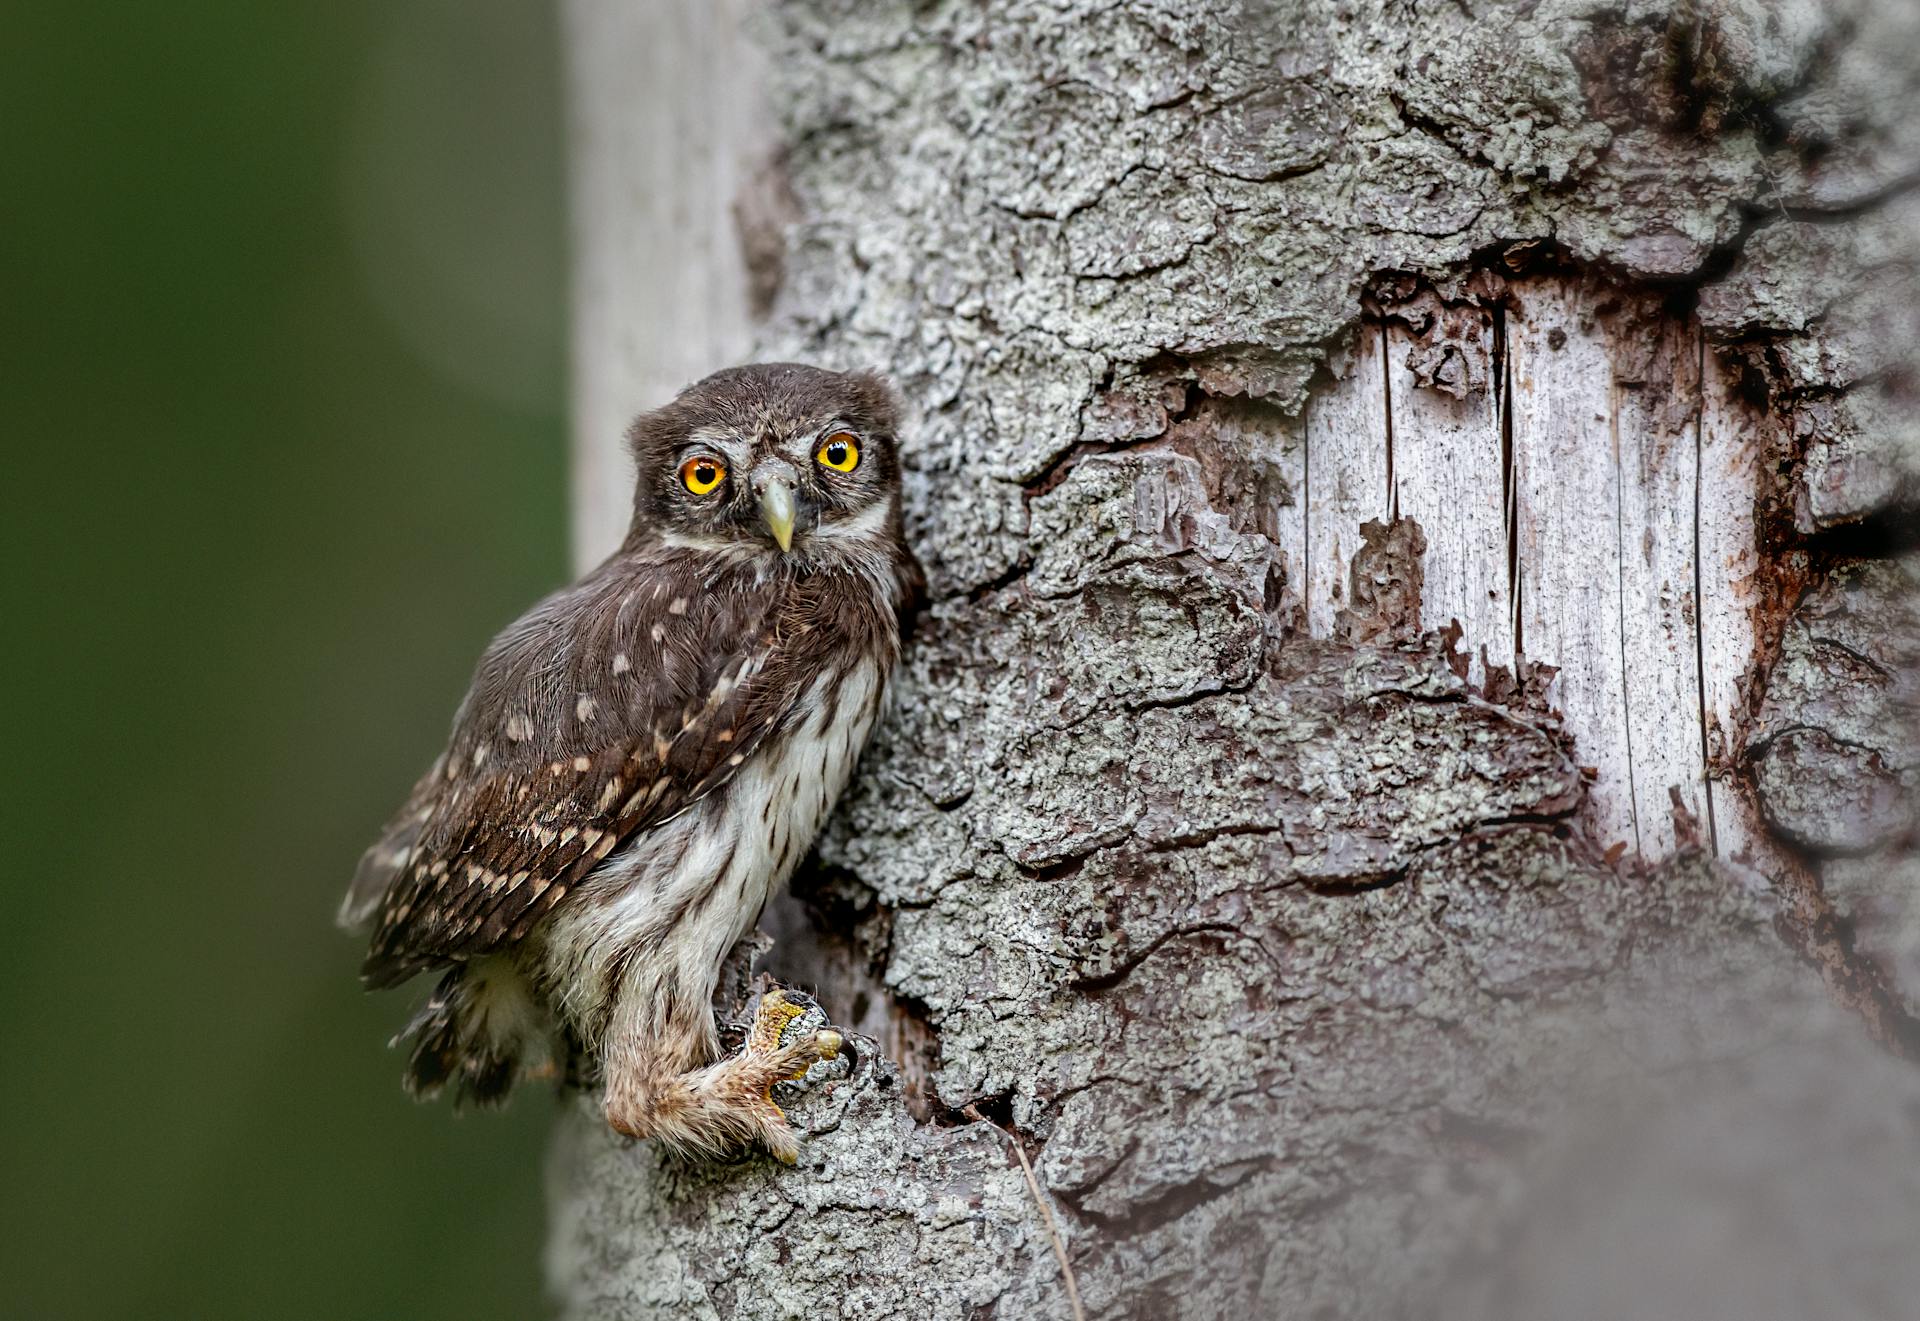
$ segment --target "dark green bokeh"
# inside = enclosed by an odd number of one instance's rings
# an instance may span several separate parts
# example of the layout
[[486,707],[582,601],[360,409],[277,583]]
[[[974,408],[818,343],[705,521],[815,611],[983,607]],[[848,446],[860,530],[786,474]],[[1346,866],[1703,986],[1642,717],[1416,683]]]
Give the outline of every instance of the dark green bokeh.
[[5,1072],[0,1311],[11,1318],[521,1318],[540,1314],[541,1159],[553,1102],[536,1090],[505,1114],[462,1117],[405,1101],[385,1039],[405,1016],[410,996],[363,997],[353,978],[359,950],[329,922],[356,855],[437,748],[475,657],[491,632],[564,576],[562,161],[555,19],[546,5],[505,0],[13,5],[0,55],[0,140],[6,142],[0,273],[7,341],[0,390],[7,463],[7,855],[0,1033]]

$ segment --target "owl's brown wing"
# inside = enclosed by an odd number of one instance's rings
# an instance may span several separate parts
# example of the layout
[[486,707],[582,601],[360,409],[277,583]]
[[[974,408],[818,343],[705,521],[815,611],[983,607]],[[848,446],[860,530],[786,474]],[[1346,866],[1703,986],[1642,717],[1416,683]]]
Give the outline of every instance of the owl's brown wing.
[[427,821],[431,818],[443,785],[444,753],[412,789],[403,807],[386,824],[378,841],[361,856],[351,883],[336,916],[337,925],[349,931],[359,931],[369,923],[397,878],[401,875]]
[[719,584],[672,565],[616,562],[542,604],[502,634],[484,658],[457,721],[449,748],[364,860],[341,917],[379,913],[362,976],[373,987],[392,985],[436,964],[486,953],[518,940],[621,843],[677,814],[729,779],[792,714],[804,685],[818,674],[817,636],[793,601],[774,602],[745,584]]

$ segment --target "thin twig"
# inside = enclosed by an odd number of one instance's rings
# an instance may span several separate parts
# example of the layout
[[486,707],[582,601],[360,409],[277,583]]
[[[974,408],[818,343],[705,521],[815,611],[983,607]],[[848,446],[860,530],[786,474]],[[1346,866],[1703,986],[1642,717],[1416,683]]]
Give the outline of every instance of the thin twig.
[[[1007,1128],[1008,1134],[1035,1204],[1041,1212],[1054,1254],[1062,1275],[1074,1321],[1085,1321],[1085,1314],[1080,1301],[1076,1278],[1070,1264],[1054,1217],[1043,1195],[1031,1164],[1018,1134]],[[988,1122],[973,1104],[969,1104],[962,1110],[968,1117],[976,1121]]]

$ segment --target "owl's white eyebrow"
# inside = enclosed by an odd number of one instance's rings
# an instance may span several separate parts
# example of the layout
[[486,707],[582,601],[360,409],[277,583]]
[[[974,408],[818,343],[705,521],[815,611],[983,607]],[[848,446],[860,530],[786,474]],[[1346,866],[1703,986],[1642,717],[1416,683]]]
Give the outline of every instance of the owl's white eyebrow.
[[661,532],[661,543],[668,548],[698,551],[732,560],[743,561],[757,557],[758,549],[754,545],[733,540],[668,529]]
[[682,456],[695,449],[718,450],[723,449],[728,442],[739,443],[741,439],[734,431],[709,428],[700,428],[690,433],[677,449],[676,453]]
[[852,518],[834,522],[822,519],[809,534],[812,538],[823,540],[850,540],[863,539],[881,531],[885,526],[891,511],[885,501],[872,501]]

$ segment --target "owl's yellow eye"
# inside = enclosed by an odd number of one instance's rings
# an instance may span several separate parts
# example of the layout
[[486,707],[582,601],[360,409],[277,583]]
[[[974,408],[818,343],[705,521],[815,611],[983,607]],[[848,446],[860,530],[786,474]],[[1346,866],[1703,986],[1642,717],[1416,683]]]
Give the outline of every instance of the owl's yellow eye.
[[688,491],[696,495],[704,495],[714,490],[726,477],[726,470],[723,464],[716,459],[706,456],[698,456],[687,460],[680,469],[681,480]]
[[853,434],[843,431],[834,433],[827,437],[816,454],[816,460],[822,465],[841,472],[851,472],[857,467],[860,457],[857,441]]

